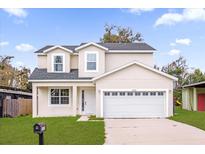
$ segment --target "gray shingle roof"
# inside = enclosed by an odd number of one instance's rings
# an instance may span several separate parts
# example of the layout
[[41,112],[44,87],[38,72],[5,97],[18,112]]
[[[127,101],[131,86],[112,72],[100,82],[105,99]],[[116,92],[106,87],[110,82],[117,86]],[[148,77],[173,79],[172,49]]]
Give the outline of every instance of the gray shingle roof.
[[71,69],[70,73],[51,73],[49,72],[48,74],[47,69],[43,69],[35,68],[35,69],[32,73],[29,78],[29,80],[89,80],[93,78],[79,78],[78,73],[78,69]]
[[142,43],[98,43],[98,44],[103,46],[109,49],[110,50],[155,50],[155,49],[146,43],[140,42]]
[[[155,49],[146,43],[142,42],[138,43],[96,43],[107,48],[110,50],[157,50]],[[75,52],[75,48],[85,44],[87,43],[82,43],[79,45],[71,45],[73,46],[66,45],[62,45],[63,47],[73,51],[74,52]],[[45,50],[50,48],[54,46],[55,45],[50,45],[46,46],[42,48],[35,52],[36,53],[41,53]]]
[[[43,51],[48,49],[54,46],[55,45],[48,45],[34,52],[37,53],[42,53]],[[74,51],[75,48],[79,46],[72,45],[72,46],[67,45],[63,45],[61,46],[70,50]]]

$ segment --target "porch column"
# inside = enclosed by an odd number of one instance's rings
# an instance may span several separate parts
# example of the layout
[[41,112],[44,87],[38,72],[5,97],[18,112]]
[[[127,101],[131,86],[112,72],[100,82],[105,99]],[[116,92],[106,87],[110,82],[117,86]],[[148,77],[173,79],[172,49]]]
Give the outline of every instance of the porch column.
[[32,117],[37,117],[37,87],[33,82],[32,87]]
[[193,110],[196,111],[197,111],[197,92],[196,88],[193,88]]
[[76,116],[77,114],[77,86],[73,86],[72,89],[73,90],[72,93],[72,104],[73,112],[73,116]]

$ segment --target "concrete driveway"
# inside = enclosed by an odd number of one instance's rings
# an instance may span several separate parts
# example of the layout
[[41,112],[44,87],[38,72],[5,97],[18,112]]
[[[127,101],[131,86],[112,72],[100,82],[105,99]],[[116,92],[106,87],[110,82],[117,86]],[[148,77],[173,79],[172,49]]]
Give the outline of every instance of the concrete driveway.
[[170,145],[186,144],[190,145],[195,144],[205,144],[205,131],[199,129],[185,124],[166,119],[105,119],[105,123],[106,139],[105,144],[131,144],[129,145],[136,144],[172,144]]

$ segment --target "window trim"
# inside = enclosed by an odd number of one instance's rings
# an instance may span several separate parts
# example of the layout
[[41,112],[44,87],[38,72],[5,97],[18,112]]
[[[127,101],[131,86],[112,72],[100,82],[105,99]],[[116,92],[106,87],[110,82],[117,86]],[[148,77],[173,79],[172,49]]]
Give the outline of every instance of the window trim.
[[[52,72],[59,73],[65,72],[65,54],[63,53],[53,53],[52,56]],[[54,68],[54,57],[56,56],[62,56],[63,58],[63,70],[61,71],[55,71]]]
[[[67,107],[71,106],[72,100],[71,92],[71,88],[69,87],[49,87],[48,90],[48,106],[51,107]],[[67,104],[51,104],[51,89],[60,89],[58,90],[63,89],[69,89],[69,103]]]
[[[99,53],[96,51],[86,51],[84,57],[85,62],[83,63],[85,63],[84,66],[84,71],[87,72],[98,72],[99,56]],[[96,54],[96,70],[87,70],[87,55],[90,54]]]

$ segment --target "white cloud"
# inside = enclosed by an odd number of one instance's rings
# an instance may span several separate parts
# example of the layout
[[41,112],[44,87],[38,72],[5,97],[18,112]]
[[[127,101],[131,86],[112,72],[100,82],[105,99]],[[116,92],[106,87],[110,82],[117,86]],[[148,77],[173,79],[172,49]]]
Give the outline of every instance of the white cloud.
[[163,14],[160,18],[159,17],[156,21],[154,26],[165,25],[175,25],[177,23],[187,21],[205,21],[205,9],[185,9],[181,12],[183,13],[169,13]]
[[18,51],[23,52],[28,52],[36,50],[34,49],[36,48],[29,44],[21,43],[23,44],[16,45],[15,49]]
[[172,56],[178,55],[182,52],[181,51],[177,49],[173,49],[169,51],[168,54]]
[[188,38],[184,38],[182,39],[176,39],[176,43],[178,44],[187,45],[187,46],[191,44],[191,40]]
[[176,44],[174,43],[170,43],[170,46],[176,46]]
[[0,43],[0,47],[1,47],[9,45],[9,42],[7,41],[3,41],[1,42]]
[[128,12],[139,15],[144,12],[149,12],[154,10],[154,8],[130,8],[132,9],[128,9]]
[[155,26],[164,25],[173,25],[178,22],[182,21],[182,16],[180,14],[174,13],[168,13],[163,15],[158,19],[157,20],[155,23]]
[[6,12],[9,13],[10,16],[15,16],[20,18],[24,18],[27,17],[28,14],[26,10],[25,9],[17,8],[8,8],[6,9],[2,9]]

